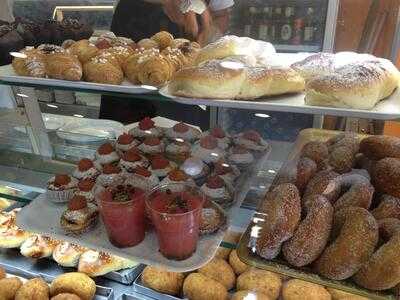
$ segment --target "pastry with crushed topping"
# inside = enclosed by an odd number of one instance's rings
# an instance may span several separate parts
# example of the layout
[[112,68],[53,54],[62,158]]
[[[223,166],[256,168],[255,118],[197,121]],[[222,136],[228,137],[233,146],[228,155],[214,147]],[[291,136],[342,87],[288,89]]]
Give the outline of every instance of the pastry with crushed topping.
[[138,138],[154,137],[161,138],[163,134],[162,129],[156,126],[154,121],[150,118],[146,117],[140,121],[137,127],[132,128],[129,132],[129,133]]
[[137,147],[140,143],[140,141],[136,139],[135,138],[132,134],[128,133],[124,133],[118,137],[116,143],[116,150],[118,150],[120,154],[125,152],[134,147]]
[[100,173],[100,172],[95,166],[92,160],[91,160],[87,158],[84,158],[79,161],[77,168],[74,170],[73,175],[76,179],[81,180],[85,179],[96,180],[96,179]]
[[175,124],[172,128],[168,128],[165,133],[168,138],[172,140],[181,139],[185,141],[192,142],[200,137],[201,133],[200,130],[197,129],[182,122]]
[[185,185],[187,184],[195,186],[195,183],[191,177],[186,174],[181,170],[177,169],[168,173],[167,177],[166,177],[161,181],[160,185],[174,184],[169,188],[174,192],[178,192],[183,190]]
[[122,155],[120,162],[119,161],[120,166],[125,173],[134,173],[135,168],[140,167],[147,168],[149,165],[149,161],[141,154],[137,148],[131,148]]
[[46,194],[46,198],[50,201],[60,203],[67,202],[73,195],[77,188],[78,180],[75,178],[65,174],[57,174],[48,181]]
[[202,192],[210,199],[225,208],[231,206],[233,202],[234,198],[234,194],[231,186],[226,183],[221,177],[217,176],[212,176],[207,179],[206,183],[201,186]]
[[78,245],[71,243],[67,242],[63,242],[59,244],[55,247],[55,248],[52,255],[54,261],[56,261],[60,266],[67,267],[74,267],[78,266],[78,263],[81,256],[87,249]]
[[91,179],[82,179],[84,180],[80,180],[78,184],[78,189],[75,193],[75,195],[77,195],[84,196],[87,200],[89,202],[96,204],[95,201],[94,195],[95,185],[95,181]]
[[177,168],[177,164],[167,159],[163,156],[162,155],[158,155],[154,157],[153,157],[151,161],[150,169],[149,170],[157,176],[158,176],[160,180],[161,180],[167,176],[169,172],[170,172]]
[[249,150],[258,152],[265,151],[268,149],[269,145],[267,141],[263,139],[261,135],[257,131],[253,130],[250,130],[243,132],[235,136],[233,140],[236,145],[242,146]]
[[232,165],[236,166],[241,170],[246,170],[254,161],[254,156],[251,152],[251,151],[242,146],[236,145],[238,146],[235,146],[230,149],[229,150],[227,159]]
[[144,139],[143,143],[138,146],[138,149],[143,153],[149,157],[150,155],[150,157],[157,154],[161,154],[163,153],[165,149],[165,145],[163,141],[156,137],[148,137]]
[[167,145],[166,150],[166,156],[170,159],[180,163],[184,162],[190,155],[191,151],[191,147],[190,143],[187,142],[182,139],[178,138],[177,138]]
[[69,201],[67,210],[62,213],[60,224],[61,222],[61,226],[66,232],[79,235],[93,227],[97,220],[98,212],[97,206],[91,203],[88,203],[87,199],[83,196],[76,195]]
[[134,170],[132,174],[126,179],[125,184],[134,187],[139,188],[145,191],[148,191],[152,189],[159,184],[159,178],[152,172],[142,167],[138,166]]
[[55,248],[60,242],[49,237],[37,234],[36,234],[29,237],[20,247],[20,251],[23,256],[38,259],[47,257],[51,256]]
[[95,154],[96,161],[102,165],[104,164],[108,164],[118,162],[120,158],[114,147],[111,143],[103,143],[97,150]]

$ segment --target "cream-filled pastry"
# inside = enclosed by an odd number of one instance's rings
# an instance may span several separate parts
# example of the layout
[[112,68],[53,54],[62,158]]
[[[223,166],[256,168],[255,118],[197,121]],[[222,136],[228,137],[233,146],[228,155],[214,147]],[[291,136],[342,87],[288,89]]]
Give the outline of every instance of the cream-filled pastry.
[[136,139],[135,139],[133,135],[128,133],[124,133],[118,137],[117,140],[116,145],[116,149],[122,152],[125,152],[134,147],[138,146],[140,143],[140,141]]
[[140,154],[139,150],[136,148],[131,148],[121,156],[120,165],[124,172],[129,173],[133,173],[135,168],[137,167],[141,167],[146,168],[149,166],[149,162],[147,158]]
[[254,155],[248,149],[243,146],[236,146],[234,147],[233,147],[229,150],[228,159],[229,162],[237,166],[241,169],[243,170],[250,166],[254,161]]
[[134,172],[128,176],[125,182],[126,185],[130,185],[133,187],[139,188],[145,191],[148,191],[152,189],[159,184],[159,179],[157,175],[150,171],[142,167],[138,167],[136,168],[135,168]]
[[60,242],[56,240],[49,237],[38,234],[34,234],[27,239],[20,247],[20,251],[23,256],[37,259],[41,258],[50,257],[52,254],[55,248]]
[[166,135],[169,139],[173,140],[179,138],[189,142],[199,139],[200,135],[201,135],[201,131],[197,129],[182,122],[175,124],[172,128],[168,128],[166,131]]
[[104,144],[100,146],[97,150],[95,154],[96,161],[100,164],[103,165],[118,162],[120,158],[118,154],[115,150],[113,145],[110,143],[104,143]]
[[194,180],[184,172],[181,170],[177,169],[172,171],[161,181],[160,185],[172,184],[169,189],[174,192],[178,192],[183,190],[185,185],[192,185],[194,186],[195,184]]
[[162,129],[156,126],[155,127],[155,123],[151,118],[147,117],[140,121],[138,126],[130,130],[130,133],[135,136],[139,138],[154,137],[161,138],[163,134],[163,133]]
[[230,187],[221,177],[217,176],[212,176],[207,179],[207,182],[201,186],[201,189],[207,197],[217,203],[223,207],[228,207],[232,205],[233,199],[233,192]]
[[163,141],[156,137],[147,137],[143,142],[143,143],[138,146],[138,149],[146,155],[151,155],[160,154],[164,152],[165,148]]
[[79,161],[77,168],[74,171],[72,176],[79,180],[84,179],[89,179],[96,180],[97,176],[101,173],[100,172],[95,166],[92,160],[85,158],[84,158]]
[[201,138],[199,143],[194,145],[192,149],[192,155],[193,157],[197,157],[203,160],[207,164],[219,161],[219,160],[224,159],[225,155],[224,151],[222,149],[218,148],[218,143],[217,139],[212,136],[209,135],[202,138]]
[[249,150],[256,151],[263,151],[267,150],[269,146],[268,142],[265,141],[257,131],[253,130],[249,130],[235,136],[233,140],[236,145],[239,145],[244,147]]
[[151,159],[151,165],[149,170],[153,173],[160,178],[163,178],[167,176],[169,172],[177,168],[177,164],[167,159],[161,155],[157,155]]

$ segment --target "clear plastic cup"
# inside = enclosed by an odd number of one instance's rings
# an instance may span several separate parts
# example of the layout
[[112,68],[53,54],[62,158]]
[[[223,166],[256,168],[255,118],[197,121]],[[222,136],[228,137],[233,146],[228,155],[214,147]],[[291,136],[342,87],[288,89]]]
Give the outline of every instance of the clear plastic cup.
[[132,247],[142,242],[145,236],[145,194],[143,190],[136,188],[132,188],[132,192],[129,196],[129,201],[113,201],[112,189],[105,189],[98,194],[97,199],[101,216],[107,232],[110,242],[115,246],[121,248]]
[[182,184],[169,184],[159,186],[155,188],[147,194],[146,201],[146,207],[156,231],[160,251],[165,258],[176,260],[183,260],[189,258],[196,250],[199,234],[199,229],[201,218],[201,213],[206,197],[198,187],[192,185]]

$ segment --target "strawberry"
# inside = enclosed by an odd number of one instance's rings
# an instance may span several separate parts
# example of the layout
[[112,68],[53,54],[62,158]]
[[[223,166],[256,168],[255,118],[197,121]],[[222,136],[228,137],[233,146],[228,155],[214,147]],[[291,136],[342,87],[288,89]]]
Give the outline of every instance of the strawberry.
[[80,160],[78,164],[78,170],[82,172],[85,171],[89,170],[90,168],[94,167],[94,165],[92,161],[92,160],[85,158],[84,158]]
[[121,170],[118,166],[111,164],[105,164],[103,167],[103,173],[106,174],[117,174],[121,172]]
[[79,190],[84,192],[88,192],[91,191],[95,183],[95,181],[90,179],[84,179],[80,181],[79,180],[78,186]]
[[169,164],[169,161],[165,158],[160,155],[161,156],[154,157],[151,163],[153,169],[162,169],[166,168]]
[[206,149],[213,149],[217,148],[218,143],[216,138],[210,135],[203,137],[200,141],[201,148],[202,147]]
[[186,124],[182,122],[180,122],[176,124],[173,127],[173,129],[175,132],[184,133],[188,131],[189,131],[189,126]]
[[131,149],[124,153],[122,157],[122,159],[126,161],[133,162],[140,161],[142,158],[138,151],[137,152],[136,148],[131,148]]
[[132,135],[128,133],[124,133],[118,137],[118,143],[120,144],[127,145],[133,142],[134,140],[134,139],[133,135]]
[[145,118],[139,122],[139,128],[142,130],[148,130],[154,127],[155,123],[151,118],[147,117]]
[[224,182],[222,178],[218,176],[212,176],[210,177],[209,177],[206,183],[207,187],[211,188],[212,189],[222,188],[224,186]]
[[104,155],[112,153],[114,150],[114,149],[111,143],[104,143],[104,144],[100,146],[97,150],[97,151],[100,155]]
[[60,186],[69,184],[71,181],[71,179],[69,175],[63,174],[59,174],[55,175],[54,183],[56,186]]
[[68,204],[68,209],[72,211],[79,210],[83,209],[87,207],[87,201],[85,197],[80,195],[76,195],[71,199],[70,200]]
[[156,137],[148,137],[144,140],[144,144],[147,145],[152,146],[156,146],[160,144],[160,140]]
[[134,173],[145,177],[149,177],[151,176],[151,172],[145,168],[140,166],[135,168]]

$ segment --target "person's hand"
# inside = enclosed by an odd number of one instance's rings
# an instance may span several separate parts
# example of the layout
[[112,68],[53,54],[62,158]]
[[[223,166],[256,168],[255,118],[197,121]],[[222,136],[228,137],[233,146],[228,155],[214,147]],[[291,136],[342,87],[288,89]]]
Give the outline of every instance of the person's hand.
[[164,11],[165,13],[171,21],[181,26],[183,26],[185,22],[184,17],[181,11],[180,10],[180,0],[164,0],[163,5]]
[[184,25],[184,31],[188,34],[189,34],[194,38],[196,39],[199,33],[199,25],[197,21],[196,14],[195,12],[191,11],[190,11],[184,14],[184,22],[183,27]]
[[210,39],[210,37],[212,33],[212,17],[208,8],[201,14],[200,23],[201,21],[200,27],[201,29],[199,34],[197,37],[197,41],[202,47],[206,45]]

